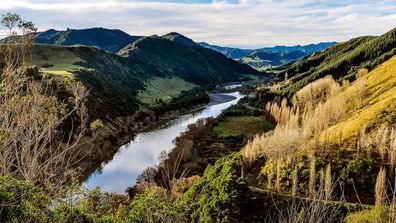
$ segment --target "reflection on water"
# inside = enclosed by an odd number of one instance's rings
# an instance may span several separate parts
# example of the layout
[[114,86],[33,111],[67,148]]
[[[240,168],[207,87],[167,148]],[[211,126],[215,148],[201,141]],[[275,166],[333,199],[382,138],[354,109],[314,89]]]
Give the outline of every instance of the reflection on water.
[[236,97],[234,100],[224,103],[214,105],[210,104],[203,109],[190,114],[184,115],[174,120],[168,122],[156,129],[138,134],[133,141],[121,147],[118,152],[111,161],[95,172],[84,182],[84,187],[93,188],[100,185],[105,191],[123,193],[127,187],[135,185],[136,178],[143,170],[150,166],[157,164],[157,158],[161,151],[165,150],[168,151],[174,147],[173,140],[181,133],[185,131],[188,125],[194,123],[200,118],[215,117],[219,115],[223,110],[236,103],[243,95],[237,92],[236,93],[226,94]]

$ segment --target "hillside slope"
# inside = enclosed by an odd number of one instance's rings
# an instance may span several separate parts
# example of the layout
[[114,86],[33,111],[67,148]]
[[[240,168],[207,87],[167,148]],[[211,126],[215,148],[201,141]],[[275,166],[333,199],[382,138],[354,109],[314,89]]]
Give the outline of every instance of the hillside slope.
[[262,69],[268,67],[278,66],[291,62],[293,62],[306,56],[308,55],[306,53],[302,51],[296,50],[297,51],[283,52],[254,52],[250,55],[246,56],[239,60],[240,61],[251,66],[252,67],[258,69]]
[[307,84],[315,80],[330,74],[336,79],[341,80],[353,80],[355,75],[360,68],[366,68],[370,70],[388,59],[396,53],[396,29],[393,29],[388,32],[380,36],[374,37],[370,36],[355,38],[343,43],[340,43],[322,52],[316,53],[305,60],[296,62],[279,75],[279,80],[283,80],[287,73],[289,80],[292,84],[285,88],[283,92],[286,95],[290,96]]
[[360,106],[351,108],[348,108],[349,111],[341,121],[335,125],[329,128],[327,134],[336,138],[335,134],[341,131],[343,132],[342,137],[343,140],[349,140],[357,138],[361,129],[364,127],[368,128],[377,127],[384,123],[391,124],[396,123],[396,56],[393,57],[353,83],[342,93],[342,98],[350,99],[360,97],[355,93],[361,91]]
[[205,42],[203,42],[197,43],[202,46],[216,51],[221,53],[230,58],[235,59],[239,59],[244,57],[247,56],[253,52],[253,50],[251,49],[244,49],[228,47],[225,47],[214,45],[209,44]]

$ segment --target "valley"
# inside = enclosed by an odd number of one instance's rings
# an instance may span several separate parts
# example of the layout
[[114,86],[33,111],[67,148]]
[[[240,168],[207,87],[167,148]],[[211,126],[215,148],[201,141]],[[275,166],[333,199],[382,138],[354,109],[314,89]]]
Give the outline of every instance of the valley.
[[[275,35],[283,40],[317,43],[247,49],[219,46],[197,41],[174,31],[161,35],[136,35],[118,29],[94,28],[38,31],[33,23],[23,20],[19,14],[5,13],[1,22],[7,35],[0,44],[0,222],[82,222],[86,223],[175,222],[231,222],[346,223],[396,223],[396,27],[376,36],[348,36],[346,41],[322,42],[304,26],[290,27],[307,35],[300,40],[299,36]],[[238,7],[239,3],[213,3],[214,7]],[[190,29],[191,35],[210,39],[215,37]],[[123,2],[124,7],[135,7],[137,3]],[[251,41],[255,37],[253,33],[245,36]],[[184,4],[170,2],[168,7]],[[161,20],[161,26],[170,22]],[[121,4],[111,1],[111,6]]]

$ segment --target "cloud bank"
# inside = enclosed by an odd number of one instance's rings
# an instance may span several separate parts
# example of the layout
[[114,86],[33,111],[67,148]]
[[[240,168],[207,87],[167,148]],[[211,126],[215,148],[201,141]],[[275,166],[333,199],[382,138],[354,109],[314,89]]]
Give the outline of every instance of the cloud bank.
[[197,41],[205,41],[213,44],[251,48],[275,45],[289,45],[315,43],[323,41],[344,41],[357,36],[382,34],[395,26],[396,16],[396,2],[392,0],[363,0],[359,1],[345,0],[332,1],[324,0],[164,0],[87,0],[83,1],[71,0],[1,0],[0,13],[11,11],[20,13],[25,19],[33,21],[41,31],[51,28],[59,29],[76,28],[101,27],[121,29],[133,35],[142,35],[163,34],[173,31],[179,32]]

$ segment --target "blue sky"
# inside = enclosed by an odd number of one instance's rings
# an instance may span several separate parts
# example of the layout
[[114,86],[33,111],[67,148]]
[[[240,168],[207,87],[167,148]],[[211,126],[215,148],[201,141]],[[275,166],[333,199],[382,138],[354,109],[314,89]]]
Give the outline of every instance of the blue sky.
[[204,41],[214,44],[247,48],[252,48],[277,45],[289,45],[315,43],[325,41],[343,41],[362,35],[379,35],[396,26],[396,0],[364,0],[358,1],[344,0],[201,0],[58,0],[0,0],[0,14],[10,11],[20,13],[25,19],[33,21],[40,30],[54,29],[101,27],[121,29],[133,35],[149,35],[156,34],[161,35],[173,31],[179,32],[197,41]]

